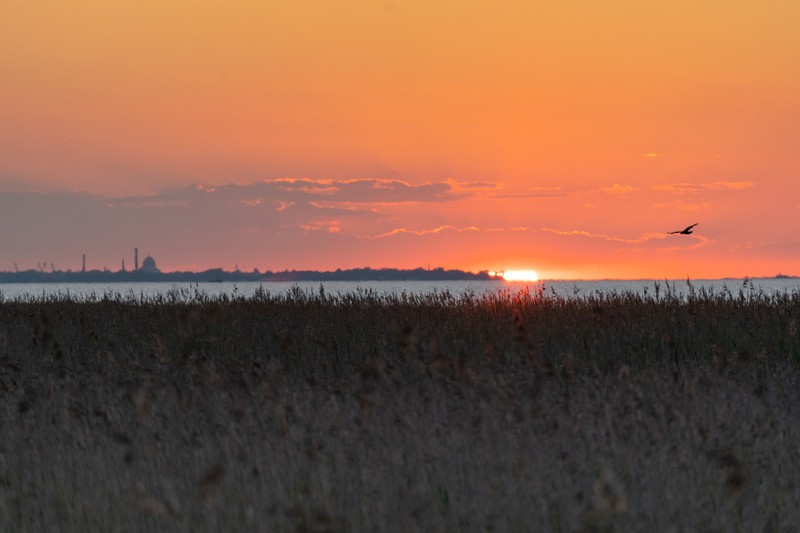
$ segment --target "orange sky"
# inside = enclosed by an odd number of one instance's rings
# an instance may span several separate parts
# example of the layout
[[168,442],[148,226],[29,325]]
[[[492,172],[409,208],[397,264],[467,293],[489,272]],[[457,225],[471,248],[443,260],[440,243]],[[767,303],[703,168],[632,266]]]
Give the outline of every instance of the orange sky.
[[[535,268],[543,277],[690,278],[800,274],[800,98],[800,2],[776,1],[764,4],[734,0],[651,3],[638,1],[535,2],[310,0],[293,2],[245,1],[105,1],[5,0],[0,25],[0,240],[0,270],[34,266],[43,259],[61,268],[78,268],[83,252],[99,267],[117,268],[135,245],[153,254],[164,269],[248,266],[262,269],[439,266],[473,270]],[[665,233],[699,221],[694,236],[667,237]]]

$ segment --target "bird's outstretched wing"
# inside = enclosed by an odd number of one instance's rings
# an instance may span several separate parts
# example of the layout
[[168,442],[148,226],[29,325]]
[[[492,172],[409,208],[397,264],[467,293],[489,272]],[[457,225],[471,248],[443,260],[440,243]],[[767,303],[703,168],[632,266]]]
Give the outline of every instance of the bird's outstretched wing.
[[695,223],[691,225],[682,230],[668,232],[668,234],[681,234],[688,235],[692,233],[692,229],[699,224]]

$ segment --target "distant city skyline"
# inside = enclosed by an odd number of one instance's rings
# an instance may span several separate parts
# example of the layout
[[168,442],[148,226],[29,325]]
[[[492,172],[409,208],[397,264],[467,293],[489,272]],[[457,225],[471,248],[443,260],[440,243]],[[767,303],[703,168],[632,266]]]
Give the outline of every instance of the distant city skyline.
[[[717,278],[800,273],[800,240],[794,220],[800,218],[800,75],[798,67],[800,2],[779,0],[765,4],[711,0],[692,2],[531,2],[310,0],[306,2],[78,2],[10,0],[4,3],[0,29],[0,271],[46,264],[78,270],[83,252],[92,267],[118,269],[133,245],[157,258],[162,270],[259,269],[413,268],[429,264],[465,270],[535,270],[544,278]],[[699,221],[691,235],[666,234]]]

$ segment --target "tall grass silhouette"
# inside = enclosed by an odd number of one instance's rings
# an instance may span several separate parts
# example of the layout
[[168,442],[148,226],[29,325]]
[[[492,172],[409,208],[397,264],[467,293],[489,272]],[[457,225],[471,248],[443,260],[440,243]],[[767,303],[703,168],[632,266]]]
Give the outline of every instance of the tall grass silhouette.
[[765,294],[746,287],[736,293],[695,290],[680,298],[666,284],[647,294],[618,293],[559,298],[540,285],[526,291],[456,297],[449,293],[387,295],[364,289],[352,294],[306,293],[208,296],[188,289],[152,297],[106,294],[77,299],[65,294],[0,302],[0,531],[409,531],[666,531],[791,531],[800,521],[799,327],[800,294]]

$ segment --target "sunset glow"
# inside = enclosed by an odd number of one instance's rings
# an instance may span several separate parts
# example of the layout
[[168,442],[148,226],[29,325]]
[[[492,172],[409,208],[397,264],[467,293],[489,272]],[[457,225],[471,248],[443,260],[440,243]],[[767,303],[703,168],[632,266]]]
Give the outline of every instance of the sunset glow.
[[[717,278],[800,273],[800,241],[794,221],[800,214],[800,73],[798,67],[800,1],[780,0],[763,4],[714,0],[691,2],[541,2],[308,0],[304,2],[187,2],[7,0],[0,27],[0,270],[34,268],[43,261],[60,269],[79,268],[84,253],[90,268],[118,269],[135,245],[153,255],[164,270],[207,268],[312,269],[431,266],[479,271],[498,265],[535,265],[541,278]],[[698,221],[692,235],[667,234]]]
[[537,272],[533,270],[508,270],[500,273],[505,281],[513,282],[528,281],[533,282],[538,281],[539,278]]

